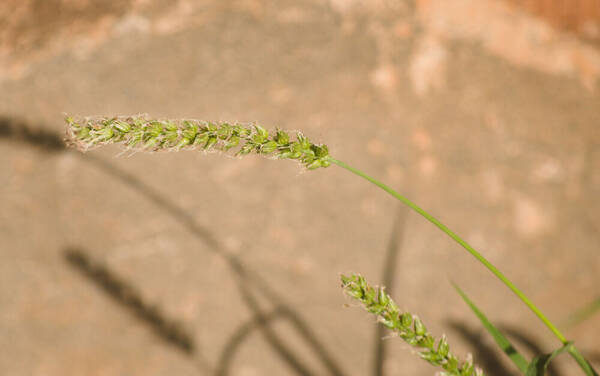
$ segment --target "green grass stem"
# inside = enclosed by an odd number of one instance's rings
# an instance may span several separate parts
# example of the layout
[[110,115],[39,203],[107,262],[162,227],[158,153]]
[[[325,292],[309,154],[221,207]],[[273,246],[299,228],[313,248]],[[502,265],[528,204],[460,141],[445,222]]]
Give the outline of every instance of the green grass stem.
[[[222,122],[208,122],[193,120],[167,120],[153,119],[143,115],[94,118],[78,118],[67,117],[67,143],[84,151],[97,146],[117,143],[132,151],[144,150],[149,151],[195,149],[224,152],[237,150],[236,157],[252,153],[279,159],[297,160],[308,170],[328,167],[332,163],[337,165],[367,180],[385,191],[427,219],[464,248],[499,279],[525,303],[564,345],[568,343],[567,339],[549,319],[508,279],[492,264],[464,240],[431,215],[408,199],[386,185],[358,170],[330,156],[326,145],[313,143],[298,131],[294,137],[279,129],[271,133],[258,125],[246,125]],[[597,376],[595,371],[574,346],[569,346],[568,351],[588,375]]]
[[522,373],[526,373],[529,363],[516,349],[509,341],[488,319],[481,311],[456,284],[453,281],[452,283],[457,292],[478,318],[484,327],[493,338],[497,344],[502,350],[519,369]]
[[572,345],[567,350],[569,354],[573,357],[580,367],[585,373],[586,375],[591,376],[598,376],[598,374],[591,365],[578,350],[574,345]]
[[[569,342],[556,326],[543,314],[523,292],[519,289],[497,268],[463,239],[434,217],[423,209],[388,186],[359,170],[350,166],[342,161],[329,157],[330,162],[339,166],[359,176],[375,185],[388,193],[401,202],[409,207],[429,221],[455,241],[465,249],[507,286],[546,326],[565,346]],[[592,368],[579,352],[573,347],[574,351],[568,351],[588,375],[596,375]]]

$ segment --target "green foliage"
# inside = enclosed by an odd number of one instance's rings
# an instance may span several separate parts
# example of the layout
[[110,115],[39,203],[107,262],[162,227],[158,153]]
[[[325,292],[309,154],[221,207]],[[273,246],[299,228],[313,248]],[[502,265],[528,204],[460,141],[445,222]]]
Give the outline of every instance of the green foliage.
[[461,289],[455,284],[453,284],[459,294],[479,319],[484,327],[492,336],[497,344],[501,349],[519,369],[523,373],[527,371],[528,365],[527,361],[514,347],[508,340],[487,318],[471,301]]
[[450,352],[449,345],[445,336],[437,340],[429,333],[421,320],[417,317],[407,312],[401,312],[393,300],[385,291],[384,287],[371,287],[362,276],[355,274],[348,276],[341,275],[342,286],[345,292],[351,297],[362,303],[368,312],[377,315],[379,321],[386,327],[394,332],[408,344],[418,349],[418,355],[427,362],[444,370],[443,374],[455,376],[483,376],[483,372],[474,366],[471,359],[461,362]]
[[544,376],[548,366],[553,359],[560,354],[566,351],[569,351],[572,346],[571,341],[563,346],[557,349],[550,353],[541,355],[534,358],[529,365],[526,371],[525,376]]
[[[357,169],[343,162],[330,157],[331,162],[343,168],[368,181],[386,192],[396,199],[401,202],[426,219],[456,242],[474,257],[476,258],[478,262],[489,270],[493,274],[521,300],[546,326],[564,345],[568,343],[567,339],[560,331],[522,291],[513,283],[495,266],[457,234],[436,218],[407,198],[397,192],[388,186]],[[589,362],[579,352],[575,346],[571,346],[568,351],[570,354],[587,376],[597,376],[597,374]]]
[[[124,145],[128,150],[145,150],[149,151],[195,149],[226,152],[236,148],[235,156],[241,156],[252,153],[279,159],[289,159],[297,161],[310,170],[335,164],[374,184],[422,216],[460,245],[507,286],[546,326],[564,346],[552,353],[534,359],[527,368],[527,375],[542,375],[548,363],[557,355],[566,350],[575,360],[587,376],[598,376],[591,365],[529,298],[519,289],[497,268],[463,239],[426,211],[388,186],[360,171],[330,156],[327,146],[310,142],[302,133],[297,132],[294,140],[284,131],[278,129],[272,134],[259,125],[250,126],[237,124],[204,122],[195,120],[162,120],[150,119],[144,116],[75,119],[67,116],[67,141],[72,145],[84,150],[103,145],[116,143]],[[368,311],[378,316],[382,324],[395,332],[410,345],[416,347],[421,358],[444,369],[446,375],[483,375],[480,370],[474,368],[470,360],[461,363],[451,354],[445,336],[436,341],[418,318],[406,312],[402,313],[383,289],[370,287],[361,275],[342,276],[342,284],[347,293],[364,304]],[[524,373],[526,361],[517,353],[504,336],[494,327],[461,290],[457,288],[460,294],[503,350]],[[591,307],[579,312],[577,318],[586,317],[600,309],[596,301]]]

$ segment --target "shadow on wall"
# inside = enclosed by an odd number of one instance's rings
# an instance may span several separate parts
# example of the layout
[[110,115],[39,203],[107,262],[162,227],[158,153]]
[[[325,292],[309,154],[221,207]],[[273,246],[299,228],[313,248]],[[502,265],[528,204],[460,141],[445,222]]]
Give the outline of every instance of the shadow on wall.
[[60,137],[57,133],[40,128],[31,128],[28,124],[21,120],[4,116],[0,116],[0,139],[8,139],[13,141],[26,143],[26,144],[40,148],[48,152],[59,152],[65,150],[65,145],[62,137]]
[[[314,329],[295,311],[257,274],[249,270],[239,259],[225,251],[209,230],[197,225],[189,214],[134,176],[99,158],[77,152],[77,156],[134,190],[170,215],[187,229],[204,245],[203,250],[213,252],[223,257],[229,266],[245,304],[254,315],[238,327],[226,342],[214,366],[203,364],[203,368],[210,374],[221,376],[228,375],[236,354],[249,336],[255,333],[263,335],[274,354],[284,361],[292,372],[299,375],[314,375],[321,374],[310,369],[285,338],[270,326],[275,320],[287,320],[295,330],[296,335],[306,343],[315,357],[331,375],[342,376],[346,374],[318,338]],[[185,325],[178,320],[167,318],[157,306],[144,301],[135,286],[116,275],[106,265],[94,260],[82,248],[66,248],[63,253],[66,262],[95,286],[101,289],[117,304],[127,310],[151,329],[166,343],[174,346],[191,357],[200,355],[191,334],[184,329]],[[0,140],[23,143],[50,153],[71,152],[64,145],[63,139],[59,134],[37,127],[33,127],[21,120],[0,116]],[[501,359],[504,355],[495,347],[482,341],[485,331],[468,328],[463,322],[451,321],[448,325],[472,345],[476,357],[484,369],[491,370],[493,375],[514,375],[513,369],[507,369]],[[390,236],[383,272],[383,282],[391,287],[396,271],[398,254],[401,248],[405,216],[405,209],[400,209]],[[501,329],[531,353],[542,354],[542,349],[537,341],[516,328],[505,326]],[[372,376],[381,376],[385,374],[383,364],[386,358],[385,341],[377,340],[374,343]],[[270,304],[270,308],[261,308],[254,294],[262,294]],[[385,332],[380,325],[374,325],[376,338],[381,339]],[[600,353],[586,353],[586,357],[592,361],[600,361]],[[558,376],[557,371],[550,366],[550,375]]]
[[[248,308],[253,312],[253,317],[236,330],[222,352],[215,370],[203,362],[203,368],[219,375],[227,375],[235,354],[246,337],[254,331],[261,333],[265,338],[271,349],[292,371],[299,375],[315,375],[320,374],[307,368],[285,338],[269,327],[270,323],[275,319],[287,320],[295,330],[299,338],[305,342],[330,375],[337,376],[345,375],[340,366],[318,338],[314,329],[296,312],[257,274],[251,271],[235,256],[227,252],[209,230],[196,224],[191,215],[136,177],[99,158],[76,151],[75,155],[137,192],[176,220],[204,245],[203,250],[216,253],[226,261]],[[178,321],[166,318],[157,307],[144,302],[134,287],[111,272],[106,266],[94,261],[80,249],[70,248],[64,251],[65,258],[71,266],[78,270],[93,283],[107,293],[118,304],[133,313],[165,341],[176,346],[189,355],[199,355],[192,338],[182,327]],[[33,146],[50,153],[71,152],[72,149],[65,148],[63,138],[53,132],[37,127],[32,127],[24,121],[7,117],[0,117],[0,138]],[[274,308],[263,310],[258,304],[251,291],[264,296]]]
[[177,321],[166,318],[158,307],[144,301],[140,294],[133,286],[123,279],[117,276],[104,265],[91,259],[88,255],[78,248],[68,248],[63,251],[65,259],[71,267],[77,270],[91,282],[102,290],[117,303],[131,312],[141,321],[145,323],[154,330],[158,337],[173,345],[180,350],[186,353],[193,353],[195,347],[194,342],[190,334],[183,329],[183,324]]
[[[482,328],[473,328],[461,321],[451,320],[446,323],[466,341],[474,351],[474,357],[484,369],[493,371],[490,375],[506,375],[511,376],[520,374],[512,364],[506,367],[506,362],[503,361],[506,357],[493,342],[492,337]],[[510,339],[516,347],[519,347],[532,354],[542,354],[547,353],[542,346],[539,340],[532,335],[526,334],[523,329],[507,325],[498,325],[498,329]],[[590,362],[597,362],[600,358],[600,352],[589,352],[583,351],[584,355]],[[554,364],[550,363],[546,373],[549,376],[563,376]]]

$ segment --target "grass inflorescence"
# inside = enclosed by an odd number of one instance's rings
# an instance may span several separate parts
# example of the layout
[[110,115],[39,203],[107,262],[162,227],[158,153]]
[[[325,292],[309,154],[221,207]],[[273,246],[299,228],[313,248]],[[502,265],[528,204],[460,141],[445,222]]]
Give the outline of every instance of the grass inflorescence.
[[[495,266],[457,234],[425,210],[390,187],[361,171],[331,156],[326,145],[312,143],[299,131],[293,136],[280,129],[270,133],[261,126],[222,122],[209,122],[194,120],[170,120],[152,119],[143,115],[138,116],[90,118],[75,119],[71,117],[66,118],[68,143],[82,150],[108,144],[121,144],[128,150],[144,150],[149,151],[195,149],[210,151],[231,152],[237,156],[253,153],[277,159],[297,160],[306,168],[311,170],[335,164],[374,184],[422,216],[460,245],[500,280],[538,317],[564,346],[549,354],[543,354],[528,363],[521,355],[517,354],[501,334],[459,289],[461,295],[504,351],[526,375],[543,375],[543,371],[539,372],[537,364],[542,364],[543,368],[559,353],[566,352],[572,356],[587,376],[598,376],[592,366],[562,333],[520,289],[514,284]],[[401,312],[383,288],[369,286],[363,277],[356,275],[342,276],[342,284],[348,294],[363,303],[368,311],[377,315],[382,324],[395,332],[410,345],[418,349],[417,353],[429,363],[441,367],[446,375],[459,376],[483,375],[469,359],[461,363],[450,351],[445,336],[438,340],[428,333],[422,322],[410,313]]]
[[271,133],[259,125],[246,125],[223,122],[208,122],[196,120],[171,120],[151,119],[145,116],[130,116],[126,117],[94,118],[75,119],[67,116],[67,141],[82,150],[87,150],[96,146],[115,143],[124,145],[127,149],[152,151],[167,150],[196,149],[227,152],[235,149],[235,155],[240,156],[252,153],[268,156],[279,159],[290,159],[298,161],[309,170],[330,166],[330,159],[327,146],[313,143],[300,132],[296,132],[294,138],[280,128]]
[[408,312],[401,312],[397,305],[385,291],[384,287],[373,287],[368,284],[364,277],[356,274],[348,276],[341,275],[342,286],[346,294],[362,303],[367,311],[376,315],[381,324],[394,332],[407,343],[417,349],[418,355],[427,362],[444,370],[443,374],[455,376],[483,376],[483,372],[474,366],[470,357],[462,363],[451,353],[445,335],[437,341],[428,331],[420,319]]

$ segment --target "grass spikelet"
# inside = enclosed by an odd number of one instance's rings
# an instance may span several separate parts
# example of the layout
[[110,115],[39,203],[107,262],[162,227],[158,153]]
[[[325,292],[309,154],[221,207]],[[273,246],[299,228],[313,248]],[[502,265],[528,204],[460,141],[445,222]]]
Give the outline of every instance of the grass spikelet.
[[346,294],[362,303],[366,310],[378,317],[379,322],[394,332],[407,343],[416,349],[419,356],[430,364],[440,367],[445,371],[441,374],[452,376],[483,376],[483,372],[475,367],[470,356],[462,364],[450,351],[446,337],[436,340],[428,331],[420,319],[408,312],[401,312],[393,300],[385,291],[384,287],[371,287],[361,275],[353,274],[349,276],[341,275],[342,287]]
[[266,156],[277,159],[289,159],[297,161],[310,170],[329,166],[331,162],[327,146],[310,142],[302,133],[297,132],[294,138],[284,131],[279,129],[271,133],[259,125],[247,125],[223,122],[209,122],[194,120],[173,120],[153,119],[141,115],[137,116],[90,118],[77,119],[69,116],[65,118],[67,125],[67,143],[83,151],[107,144],[120,144],[129,150],[159,151],[163,150],[176,151],[184,149],[196,149],[225,152],[236,150],[234,154],[238,157],[252,153]]

